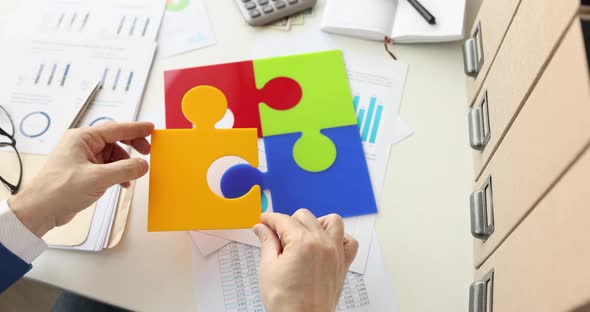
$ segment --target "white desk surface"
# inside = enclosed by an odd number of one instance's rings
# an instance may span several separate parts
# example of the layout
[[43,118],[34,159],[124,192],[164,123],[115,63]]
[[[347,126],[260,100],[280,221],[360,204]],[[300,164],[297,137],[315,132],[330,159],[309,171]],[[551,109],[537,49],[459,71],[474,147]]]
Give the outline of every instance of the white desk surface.
[[[383,250],[387,271],[394,289],[394,297],[400,311],[467,311],[468,287],[473,278],[472,241],[469,229],[469,196],[473,183],[472,157],[468,144],[466,94],[460,43],[446,44],[398,45],[393,48],[400,60],[411,65],[402,106],[402,117],[417,131],[412,137],[393,148],[376,226],[376,230]],[[49,250],[37,259],[28,277],[93,298],[134,310],[145,311],[196,311],[192,279],[189,238],[186,233],[147,233],[147,194],[148,180],[146,176],[138,182],[125,235],[118,247],[98,254]],[[197,66],[249,58],[256,30],[246,25],[231,0],[207,0],[207,5],[218,43],[214,46],[156,62],[153,67],[141,110],[147,116],[160,110],[164,103],[163,71],[167,69]],[[346,51],[354,51],[370,57],[384,54],[382,43],[335,36],[334,40]],[[0,30],[6,46],[6,25],[18,1],[0,1]],[[319,24],[306,22],[306,26],[297,26],[289,33],[274,31],[277,36],[289,36]],[[468,20],[473,17],[478,1],[468,1]],[[314,20],[322,17],[317,11]],[[319,1],[320,9],[324,1]]]

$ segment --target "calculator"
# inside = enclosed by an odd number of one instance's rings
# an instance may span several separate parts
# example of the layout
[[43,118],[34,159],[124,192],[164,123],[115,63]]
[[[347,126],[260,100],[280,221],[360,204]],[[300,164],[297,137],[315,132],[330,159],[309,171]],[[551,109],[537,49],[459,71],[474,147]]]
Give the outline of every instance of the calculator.
[[308,9],[314,6],[317,0],[234,0],[246,21],[249,24],[253,26],[262,26],[276,21],[280,19]]

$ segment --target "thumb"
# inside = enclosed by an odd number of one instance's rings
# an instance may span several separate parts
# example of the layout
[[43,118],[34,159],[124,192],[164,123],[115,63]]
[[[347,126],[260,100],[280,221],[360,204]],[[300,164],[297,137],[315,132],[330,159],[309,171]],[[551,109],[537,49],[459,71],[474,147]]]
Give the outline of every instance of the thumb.
[[261,260],[266,260],[275,258],[280,254],[282,249],[280,240],[275,232],[271,228],[264,224],[256,224],[253,229],[254,233],[258,236],[261,244]]
[[131,159],[125,159],[106,164],[97,165],[100,169],[100,183],[108,188],[108,187],[119,184],[138,179],[147,173],[148,169],[148,162],[139,158],[133,158]]
[[343,244],[344,252],[344,256],[347,269],[347,271],[349,267],[355,258],[358,250],[359,245],[356,239],[355,239],[351,236],[350,235],[345,233],[344,236]]

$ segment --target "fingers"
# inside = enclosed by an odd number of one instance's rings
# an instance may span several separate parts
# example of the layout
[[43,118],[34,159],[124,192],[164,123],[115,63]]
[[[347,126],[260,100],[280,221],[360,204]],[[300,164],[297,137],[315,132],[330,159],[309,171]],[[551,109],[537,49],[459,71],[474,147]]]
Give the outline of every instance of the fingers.
[[344,255],[346,267],[348,271],[348,269],[355,258],[359,247],[357,240],[348,234],[344,234],[343,239]]
[[282,249],[281,242],[279,238],[275,232],[265,224],[257,224],[253,229],[254,233],[258,236],[261,244],[261,255],[262,259],[273,259],[277,257],[281,253]]
[[321,234],[324,230],[324,229],[318,220],[309,210],[305,209],[299,209],[293,214],[292,218],[297,220],[309,231],[316,234]]
[[[154,127],[153,123],[149,122],[116,123],[106,123],[88,128],[95,133],[100,136],[105,143],[114,143],[120,141],[131,141],[137,139],[144,138],[150,135]],[[141,149],[146,147],[144,143],[138,143],[142,145]]]
[[111,144],[106,145],[103,151],[103,162],[106,163],[114,162],[119,160],[128,159],[130,158],[129,154],[122,147],[115,143]]
[[99,183],[106,188],[117,184],[128,185],[127,182],[140,178],[148,172],[148,164],[145,160],[137,158],[125,159],[109,163],[95,166],[99,172],[98,174],[99,178]]
[[342,243],[344,234],[344,223],[342,219],[339,215],[335,214],[329,214],[331,215],[324,216],[319,219],[319,223],[323,226],[328,235],[338,243]]
[[276,232],[285,244],[289,244],[292,237],[300,236],[305,229],[301,223],[287,215],[282,214],[278,213],[263,213],[261,216],[261,223],[267,225],[271,229]]
[[120,141],[123,143],[130,146],[140,153],[144,155],[148,155],[150,152],[150,143],[144,138],[140,138],[131,140],[126,140]]
[[[104,153],[103,157],[104,163],[110,163],[126,159],[130,159],[130,157],[128,153],[120,146],[116,143],[112,143],[114,144],[108,144],[103,152]],[[122,187],[127,188],[130,186],[130,182],[127,181],[120,184]]]

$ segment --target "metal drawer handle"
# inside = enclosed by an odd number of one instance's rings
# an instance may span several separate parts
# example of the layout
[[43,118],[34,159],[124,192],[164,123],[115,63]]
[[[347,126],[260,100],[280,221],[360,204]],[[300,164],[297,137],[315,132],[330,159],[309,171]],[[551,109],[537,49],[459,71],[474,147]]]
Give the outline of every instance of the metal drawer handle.
[[464,63],[464,69],[467,76],[476,77],[480,71],[483,65],[484,61],[483,42],[481,28],[481,22],[479,22],[472,36],[465,41],[463,49]]
[[488,94],[485,90],[481,102],[479,106],[475,107],[470,111],[468,115],[469,123],[469,128],[470,146],[475,150],[483,151],[490,139],[490,122],[489,117],[488,98]]
[[471,194],[470,199],[471,231],[473,236],[478,239],[486,240],[494,231],[493,202],[492,179],[489,175],[481,189],[476,191]]
[[493,288],[494,272],[490,271],[482,280],[475,282],[471,284],[469,292],[469,312],[493,312]]

